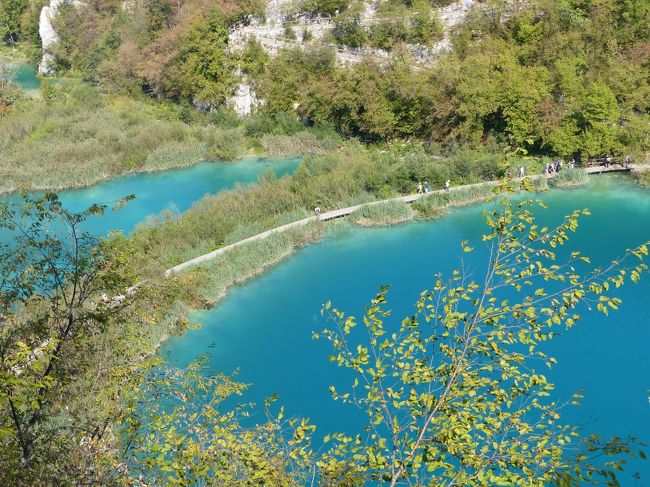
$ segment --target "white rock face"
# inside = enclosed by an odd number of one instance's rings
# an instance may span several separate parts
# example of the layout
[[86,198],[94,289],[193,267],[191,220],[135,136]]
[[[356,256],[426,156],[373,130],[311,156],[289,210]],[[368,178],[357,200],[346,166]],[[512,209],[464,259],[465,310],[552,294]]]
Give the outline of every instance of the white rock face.
[[59,41],[59,36],[55,31],[53,25],[53,20],[57,13],[59,7],[66,3],[78,6],[79,2],[75,0],[50,0],[49,6],[44,6],[41,11],[39,22],[39,34],[41,38],[43,55],[39,67],[39,73],[46,75],[51,75],[56,73],[51,65],[54,57],[51,51],[52,46]]
[[242,81],[238,85],[234,96],[229,99],[227,103],[239,116],[246,116],[251,114],[253,109],[259,104],[252,87],[246,81]]
[[[269,55],[274,56],[280,49],[293,47],[303,44],[298,40],[287,39],[284,34],[284,22],[290,19],[292,28],[300,39],[303,30],[310,31],[312,42],[320,41],[333,29],[334,23],[330,17],[311,17],[291,15],[293,0],[268,0],[264,19],[253,19],[247,24],[240,24],[231,29],[229,37],[229,47],[236,51],[244,49],[249,38],[255,38]],[[433,65],[440,56],[451,49],[450,37],[452,29],[464,21],[468,13],[475,4],[475,0],[458,0],[448,6],[435,10],[444,28],[444,38],[432,46],[412,45],[407,46],[413,55],[416,62],[422,65]],[[390,59],[390,52],[367,47],[356,49],[334,46],[337,62],[342,65],[356,64],[366,59],[373,59],[380,62]],[[362,26],[369,27],[376,21],[377,9],[381,0],[370,0],[365,3],[365,8],[361,15],[360,22]]]

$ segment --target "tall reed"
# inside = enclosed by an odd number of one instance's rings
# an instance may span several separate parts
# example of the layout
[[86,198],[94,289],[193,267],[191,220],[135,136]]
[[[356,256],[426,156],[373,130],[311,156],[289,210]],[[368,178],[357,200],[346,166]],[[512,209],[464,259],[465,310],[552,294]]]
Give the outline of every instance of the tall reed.
[[365,205],[351,214],[349,219],[355,224],[368,227],[373,226],[380,226],[393,225],[414,219],[415,213],[409,204],[401,200],[393,201]]

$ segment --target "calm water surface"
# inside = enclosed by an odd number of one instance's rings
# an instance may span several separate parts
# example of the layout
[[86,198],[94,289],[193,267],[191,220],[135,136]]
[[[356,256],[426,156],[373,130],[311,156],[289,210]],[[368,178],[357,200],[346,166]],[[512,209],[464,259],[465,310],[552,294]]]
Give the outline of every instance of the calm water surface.
[[34,68],[29,64],[10,61],[4,61],[0,59],[5,71],[4,75],[5,79],[13,79],[18,87],[28,92],[37,92],[40,88],[41,83]]
[[[289,415],[309,417],[322,432],[358,430],[360,416],[353,408],[331,400],[327,387],[334,385],[342,389],[349,384],[349,376],[328,361],[329,347],[324,341],[313,342],[310,335],[326,326],[320,315],[321,304],[330,299],[339,308],[358,316],[381,284],[392,284],[389,298],[396,321],[410,313],[421,290],[431,287],[436,272],[448,272],[459,265],[460,240],[474,241],[478,251],[484,227],[478,207],[456,210],[440,221],[410,224],[392,228],[374,229],[348,229],[330,236],[323,243],[307,246],[287,261],[252,282],[234,289],[226,300],[211,310],[197,313],[195,317],[203,326],[168,342],[162,350],[172,364],[183,366],[205,353],[210,354],[210,365],[214,372],[238,372],[239,381],[254,384],[243,400],[263,404],[263,399],[277,392]],[[559,364],[549,375],[556,384],[557,397],[569,399],[574,392],[582,391],[585,396],[582,407],[565,411],[565,421],[583,425],[586,431],[608,436],[633,434],[648,442],[650,438],[650,408],[647,391],[650,387],[650,302],[650,275],[639,284],[624,287],[622,310],[607,317],[594,313],[571,330],[565,331],[546,350],[558,359]],[[544,196],[551,207],[539,216],[544,223],[559,222],[564,215],[576,208],[589,207],[594,215],[585,218],[572,243],[600,264],[620,255],[624,250],[650,239],[650,192],[633,186],[622,177],[593,178],[589,187],[570,191],[554,191]],[[650,469],[648,462],[635,461],[627,471],[622,485],[649,485]],[[631,479],[631,471],[642,472],[644,481],[639,483]]]
[[[266,171],[273,171],[277,177],[293,172],[299,164],[299,157],[277,159],[246,159],[235,163],[213,162],[202,163],[188,168],[155,173],[142,173],[116,178],[91,187],[60,192],[59,196],[67,209],[78,212],[96,203],[108,203],[131,194],[136,194],[136,199],[117,211],[109,211],[101,217],[92,217],[86,223],[85,229],[96,235],[106,236],[110,230],[120,230],[129,234],[138,223],[145,221],[147,217],[156,215],[165,210],[183,212],[208,193],[213,194],[232,188],[237,184],[252,184]],[[17,201],[18,197],[14,194],[0,197],[6,201],[10,200]]]

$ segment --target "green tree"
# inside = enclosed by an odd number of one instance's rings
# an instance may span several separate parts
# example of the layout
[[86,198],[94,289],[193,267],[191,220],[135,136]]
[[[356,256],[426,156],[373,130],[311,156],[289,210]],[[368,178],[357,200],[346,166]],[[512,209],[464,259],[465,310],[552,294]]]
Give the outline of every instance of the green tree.
[[363,27],[360,22],[360,12],[356,9],[352,9],[337,16],[334,20],[334,25],[332,33],[337,43],[340,45],[356,48],[362,47],[367,42],[367,35]]
[[274,416],[270,410],[273,399],[267,400],[265,406],[267,421],[254,427],[243,427],[242,422],[249,413],[249,407],[226,408],[223,403],[242,395],[247,386],[235,382],[228,376],[208,376],[203,360],[199,360],[184,370],[157,368],[146,377],[137,404],[124,429],[122,439],[127,451],[122,460],[129,464],[128,478],[142,477],[158,485],[196,485],[208,481],[213,485],[243,486],[258,485],[289,486],[303,485],[313,462],[313,453],[310,448],[311,434],[315,428],[305,420],[285,419],[282,409]]
[[240,55],[240,61],[239,65],[243,72],[243,73],[251,76],[256,79],[259,79],[264,72],[269,61],[269,57],[259,42],[251,38],[247,43],[245,48]]
[[[543,343],[554,338],[557,328],[574,326],[590,302],[603,314],[618,308],[621,301],[611,293],[628,280],[636,281],[647,268],[641,259],[649,253],[646,244],[627,252],[623,258],[601,268],[590,268],[589,259],[577,251],[562,250],[588,210],[574,211],[553,229],[539,227],[532,208],[543,203],[527,200],[515,204],[501,194],[512,189],[505,181],[497,190],[494,207],[483,212],[489,231],[482,237],[487,246],[485,267],[469,275],[465,269],[456,269],[448,279],[439,274],[433,288],[422,292],[411,315],[394,324],[387,306],[388,288],[382,288],[359,320],[326,304],[323,311],[333,325],[321,333],[334,346],[331,361],[356,373],[350,391],[331,390],[334,398],[357,405],[369,418],[364,435],[355,437],[339,434],[325,438],[335,443],[318,464],[321,470],[334,476],[351,471],[369,481],[381,481],[387,484],[483,486],[488,485],[548,485],[552,482],[590,481],[602,476],[607,482],[616,481],[611,469],[619,469],[622,463],[619,457],[603,468],[590,464],[592,455],[626,453],[630,446],[617,439],[605,443],[593,436],[581,443],[575,428],[561,424],[562,402],[551,396],[553,388],[542,371],[557,362],[543,352]],[[466,241],[460,245],[465,253],[474,251]]]
[[169,88],[183,98],[192,99],[215,106],[221,104],[232,91],[234,87],[234,81],[233,68],[226,53],[226,47],[228,36],[228,30],[224,16],[215,10],[207,19],[200,18],[194,21],[185,34],[181,36],[178,56],[175,63],[170,67],[171,71]]
[[[67,464],[72,472],[87,462],[92,464],[92,457],[66,446],[83,436],[95,440],[103,435],[108,425],[106,420],[107,404],[102,405],[104,413],[97,417],[86,412],[70,426],[70,419],[77,411],[69,394],[83,382],[81,372],[88,368],[92,350],[100,345],[93,338],[99,335],[106,337],[112,319],[129,301],[125,289],[130,284],[107,259],[96,238],[82,231],[82,224],[88,217],[103,214],[107,205],[94,205],[79,214],[65,210],[55,195],[47,194],[38,198],[28,197],[22,206],[3,205],[0,209],[0,228],[14,236],[14,242],[0,246],[0,406],[2,413],[0,432],[0,477],[4,482],[49,483]],[[112,300],[99,301],[98,288],[120,297]],[[75,468],[67,462],[76,455]]]
[[576,118],[580,129],[580,149],[585,157],[589,157],[614,153],[620,150],[618,141],[619,129],[617,124],[620,114],[617,100],[608,86],[600,81],[591,85],[585,95]]
[[539,107],[542,101],[550,96],[550,84],[547,70],[541,67],[523,67],[517,64],[508,64],[502,68],[501,73],[502,85],[500,106],[505,120],[505,127],[510,144],[514,147],[530,147],[540,138],[541,134]]
[[583,128],[599,123],[613,124],[617,122],[620,115],[617,100],[609,87],[600,81],[591,85],[587,91],[580,109],[580,118]]
[[2,0],[0,3],[0,33],[5,41],[13,44],[17,42],[20,31],[20,19],[28,4],[26,0]]

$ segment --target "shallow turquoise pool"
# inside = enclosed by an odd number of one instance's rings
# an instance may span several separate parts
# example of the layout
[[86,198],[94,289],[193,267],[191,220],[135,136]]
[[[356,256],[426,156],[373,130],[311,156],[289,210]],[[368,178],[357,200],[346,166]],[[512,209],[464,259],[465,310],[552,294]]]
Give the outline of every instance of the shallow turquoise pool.
[[[206,162],[187,168],[162,172],[134,174],[109,180],[91,187],[60,192],[59,196],[66,208],[72,211],[81,211],[95,203],[108,203],[134,193],[136,198],[118,211],[108,211],[103,216],[90,218],[85,224],[85,230],[99,236],[106,236],[109,231],[118,230],[128,233],[132,231],[138,223],[145,221],[147,217],[156,215],[165,210],[184,212],[205,195],[218,193],[232,188],[237,184],[250,184],[256,182],[261,175],[268,171],[273,171],[277,177],[293,172],[298,166],[300,159],[296,157],[276,159],[251,158],[232,163],[216,162]],[[6,201],[19,201],[18,195],[13,194],[0,197]]]
[[8,61],[3,63],[4,73],[4,79],[12,79],[19,88],[28,92],[37,92],[40,88],[41,83],[34,68],[30,64]]
[[[479,207],[471,207],[454,211],[439,221],[409,224],[393,228],[373,229],[350,228],[330,236],[323,243],[309,246],[258,279],[232,290],[226,300],[211,310],[197,313],[195,317],[203,326],[166,343],[162,350],[172,364],[183,366],[205,353],[210,354],[210,366],[214,372],[238,372],[239,381],[254,384],[242,401],[253,401],[263,405],[263,399],[277,392],[289,415],[308,417],[318,426],[320,434],[333,431],[356,431],[361,417],[353,408],[331,400],[327,387],[349,385],[348,377],[328,361],[329,345],[311,340],[312,331],[319,331],[325,326],[320,314],[321,304],[330,299],[338,307],[358,316],[381,284],[392,284],[390,299],[396,320],[406,316],[422,290],[432,286],[434,273],[449,271],[460,264],[460,240],[471,240],[480,248],[480,236],[484,230]],[[636,435],[647,442],[650,438],[650,408],[647,391],[650,387],[650,276],[646,275],[639,285],[626,287],[622,295],[624,300],[621,311],[606,317],[595,313],[555,340],[547,350],[557,358],[559,363],[549,376],[556,382],[558,397],[569,399],[572,393],[582,390],[585,396],[582,407],[565,411],[565,421],[583,425],[585,431],[610,436]],[[586,188],[568,191],[554,191],[544,196],[551,207],[540,216],[541,221],[556,222],[574,208],[589,207],[594,215],[585,219],[572,243],[600,264],[619,256],[625,249],[650,239],[650,191],[641,189],[618,177],[599,177]],[[626,471],[622,485],[649,485],[632,480],[631,472],[641,472],[644,479],[650,478],[649,462],[635,461]]]

